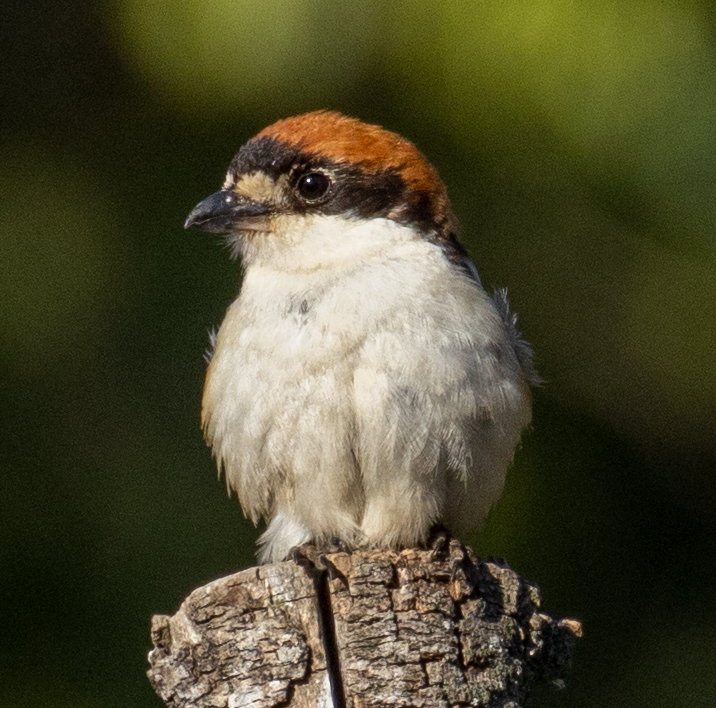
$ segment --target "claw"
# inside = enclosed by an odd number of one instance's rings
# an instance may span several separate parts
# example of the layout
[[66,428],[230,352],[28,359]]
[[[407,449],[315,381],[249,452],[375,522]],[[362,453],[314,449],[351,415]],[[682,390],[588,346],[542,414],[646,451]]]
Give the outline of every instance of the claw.
[[289,552],[290,558],[295,564],[313,571],[313,570],[324,571],[327,567],[324,562],[325,558],[314,544],[306,543],[291,548]]
[[428,543],[429,547],[432,549],[431,558],[434,560],[441,560],[446,558],[447,554],[447,550],[451,541],[451,535],[447,528],[441,525],[435,525],[430,532]]
[[450,574],[450,582],[453,583],[457,581],[458,571],[463,570],[463,566],[461,560],[453,559],[450,564],[451,573]]
[[344,574],[340,571],[336,565],[326,557],[326,555],[321,554],[318,559],[318,562],[322,565],[316,565],[320,570],[327,571],[329,579],[332,580],[340,579],[346,588],[348,588],[348,581]]
[[462,570],[464,572],[465,563],[468,558],[467,550],[463,544],[456,539],[450,539],[449,552],[451,572],[451,583],[456,580],[458,571]]
[[288,558],[298,565],[306,569],[315,578],[322,574],[327,573],[330,580],[340,579],[347,589],[348,581],[344,574],[328,559],[327,555],[314,545],[309,543],[291,547]]

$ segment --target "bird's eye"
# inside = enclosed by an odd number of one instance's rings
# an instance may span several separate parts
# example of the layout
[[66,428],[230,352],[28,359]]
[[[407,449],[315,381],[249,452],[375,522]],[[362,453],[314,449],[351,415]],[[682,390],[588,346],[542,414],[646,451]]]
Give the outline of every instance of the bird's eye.
[[297,186],[297,190],[300,196],[305,200],[310,202],[318,200],[326,194],[330,185],[330,181],[328,177],[322,173],[318,172],[312,172],[302,176],[299,180]]

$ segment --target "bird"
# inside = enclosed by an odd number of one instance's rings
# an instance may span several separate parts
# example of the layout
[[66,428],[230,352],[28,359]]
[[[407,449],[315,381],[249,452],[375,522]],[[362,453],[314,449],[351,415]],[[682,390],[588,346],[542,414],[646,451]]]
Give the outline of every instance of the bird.
[[212,344],[202,399],[202,428],[230,492],[235,492],[245,515],[257,525],[262,519],[267,525],[258,542],[259,563],[280,562],[300,546],[394,549],[425,546],[433,528],[444,527],[457,534],[480,526],[503,489],[505,476],[524,430],[531,422],[531,385],[537,382],[530,348],[520,333],[505,290],[485,291],[477,270],[457,238],[458,224],[439,173],[412,142],[389,130],[334,111],[320,110],[278,120],[244,144],[231,162],[221,189],[196,205],[184,225],[224,236],[233,256],[241,260],[242,278],[238,296],[230,305]]

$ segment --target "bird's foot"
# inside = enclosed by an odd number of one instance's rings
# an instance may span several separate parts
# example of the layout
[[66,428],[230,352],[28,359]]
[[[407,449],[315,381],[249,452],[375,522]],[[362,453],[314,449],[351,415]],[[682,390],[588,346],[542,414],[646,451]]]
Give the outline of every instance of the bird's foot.
[[433,560],[448,560],[450,565],[451,575],[451,582],[455,580],[459,570],[464,569],[466,562],[469,561],[469,554],[466,548],[459,540],[455,538],[445,526],[438,524],[431,529],[428,541],[428,546],[431,550],[431,556]]
[[332,539],[330,544],[325,549],[317,546],[311,543],[305,543],[291,548],[288,558],[298,565],[304,568],[313,574],[321,574],[327,572],[331,580],[338,578],[347,583],[344,576],[328,558],[326,554],[341,552],[345,549],[345,544],[338,539]]
[[466,548],[458,539],[452,538],[449,543],[449,549],[448,554],[451,572],[451,583],[456,580],[458,571],[462,570],[464,574],[466,565],[470,560],[468,552]]
[[289,559],[293,561],[296,565],[312,570],[316,570],[321,572],[327,570],[327,560],[324,552],[312,543],[305,543],[300,545],[292,547],[289,552]]
[[440,560],[447,558],[450,542],[452,538],[450,531],[446,527],[441,524],[436,524],[430,530],[428,538],[427,545],[431,550],[431,555],[433,560]]

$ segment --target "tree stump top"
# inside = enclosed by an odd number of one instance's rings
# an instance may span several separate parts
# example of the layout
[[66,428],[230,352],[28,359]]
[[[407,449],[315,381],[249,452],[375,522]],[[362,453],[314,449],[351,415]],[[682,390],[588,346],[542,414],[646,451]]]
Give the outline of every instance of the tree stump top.
[[313,572],[290,561],[251,569],[217,580],[191,593],[175,616],[154,616],[152,623],[153,650],[149,653],[151,683],[168,706],[270,708],[276,706],[331,708],[363,708],[386,705],[409,708],[472,706],[518,708],[538,680],[559,680],[569,667],[576,636],[582,635],[578,621],[556,621],[541,612],[538,587],[521,578],[502,561],[477,559],[470,555],[455,574],[449,559],[436,560],[430,551],[410,549],[401,552],[361,551],[328,555],[329,574]]

